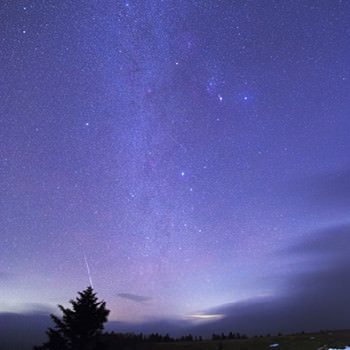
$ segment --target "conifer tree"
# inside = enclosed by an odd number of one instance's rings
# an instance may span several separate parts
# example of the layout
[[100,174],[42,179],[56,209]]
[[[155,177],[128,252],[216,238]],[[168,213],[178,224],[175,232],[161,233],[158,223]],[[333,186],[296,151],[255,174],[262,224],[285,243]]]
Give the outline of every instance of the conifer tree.
[[73,309],[65,308],[61,305],[57,305],[63,314],[62,319],[52,314],[51,317],[56,326],[49,328],[46,333],[50,339],[40,347],[34,347],[34,350],[85,350],[100,349],[102,344],[98,345],[99,337],[102,333],[103,325],[107,320],[108,315],[110,311],[106,309],[106,303],[103,301],[99,301],[91,286],[82,292],[78,292],[79,296],[75,300],[70,300]]

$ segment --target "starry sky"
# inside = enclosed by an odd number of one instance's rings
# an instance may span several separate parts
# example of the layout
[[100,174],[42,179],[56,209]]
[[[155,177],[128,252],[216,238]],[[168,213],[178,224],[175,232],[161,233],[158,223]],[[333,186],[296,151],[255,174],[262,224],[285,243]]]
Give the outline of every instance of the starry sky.
[[[245,318],[257,311],[264,321],[259,325],[267,330],[282,320],[288,320],[283,330],[293,329],[293,323],[303,318],[305,328],[318,327],[315,310],[323,316],[324,327],[343,326],[341,311],[350,312],[349,302],[342,293],[349,288],[350,210],[350,97],[350,2],[346,0],[102,0],[1,0],[0,5],[1,48],[0,55],[0,315],[37,313],[55,309],[58,303],[64,304],[91,283],[111,310],[109,320],[140,325],[165,320],[221,329],[233,324],[244,330]],[[272,321],[262,311],[270,307]],[[242,323],[232,320],[239,313]]]

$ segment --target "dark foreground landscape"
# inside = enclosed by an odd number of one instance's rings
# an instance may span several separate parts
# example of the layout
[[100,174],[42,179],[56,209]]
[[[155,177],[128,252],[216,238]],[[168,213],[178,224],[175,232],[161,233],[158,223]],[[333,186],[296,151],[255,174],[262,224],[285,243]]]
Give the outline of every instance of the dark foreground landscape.
[[145,349],[160,350],[183,350],[187,349],[202,350],[249,350],[270,349],[293,350],[318,350],[339,349],[343,349],[350,344],[350,330],[339,330],[337,331],[323,331],[316,333],[307,333],[287,335],[271,336],[258,336],[240,339],[197,340],[189,341],[154,342],[145,342],[139,343],[130,341],[122,344],[112,335],[107,335],[108,341],[108,345],[107,349],[130,349],[141,350]]

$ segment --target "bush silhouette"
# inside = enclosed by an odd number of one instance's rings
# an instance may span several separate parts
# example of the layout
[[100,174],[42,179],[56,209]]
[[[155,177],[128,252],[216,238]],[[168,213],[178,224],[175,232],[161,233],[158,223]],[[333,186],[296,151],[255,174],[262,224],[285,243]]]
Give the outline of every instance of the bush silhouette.
[[50,339],[41,346],[34,347],[34,350],[86,350],[101,349],[103,344],[98,344],[103,330],[103,324],[107,321],[107,317],[110,311],[106,309],[106,303],[103,301],[99,302],[91,286],[82,292],[78,292],[79,296],[76,300],[70,300],[73,309],[65,308],[61,305],[57,307],[62,311],[63,315],[62,319],[52,314],[50,315],[55,324],[54,328],[49,328],[46,333]]

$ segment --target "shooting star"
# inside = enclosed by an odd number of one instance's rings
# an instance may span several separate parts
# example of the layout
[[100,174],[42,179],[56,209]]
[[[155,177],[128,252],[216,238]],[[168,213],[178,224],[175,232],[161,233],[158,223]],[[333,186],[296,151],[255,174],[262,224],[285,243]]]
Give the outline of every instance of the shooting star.
[[91,287],[94,288],[93,285],[91,276],[90,269],[88,263],[87,258],[84,252],[84,259],[87,271],[90,284]]

